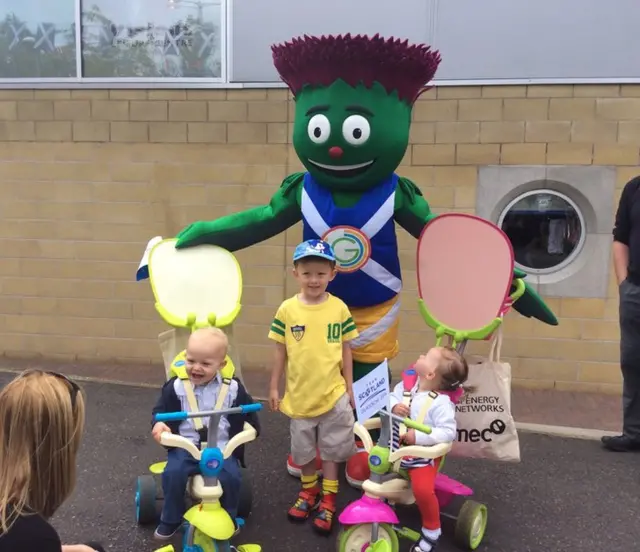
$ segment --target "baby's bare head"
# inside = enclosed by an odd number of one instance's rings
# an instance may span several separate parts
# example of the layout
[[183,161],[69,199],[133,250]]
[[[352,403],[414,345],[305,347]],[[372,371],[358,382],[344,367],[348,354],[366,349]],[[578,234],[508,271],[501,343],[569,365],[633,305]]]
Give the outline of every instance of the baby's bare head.
[[421,355],[415,364],[415,368],[419,376],[433,381],[437,388],[444,391],[448,391],[455,390],[467,380],[469,370],[467,362],[455,349],[447,346],[438,346],[430,349],[425,355]]
[[199,385],[204,385],[213,379],[220,369],[225,366],[229,344],[227,336],[222,330],[212,327],[195,330],[190,336],[186,350],[186,365],[187,373],[194,384]]

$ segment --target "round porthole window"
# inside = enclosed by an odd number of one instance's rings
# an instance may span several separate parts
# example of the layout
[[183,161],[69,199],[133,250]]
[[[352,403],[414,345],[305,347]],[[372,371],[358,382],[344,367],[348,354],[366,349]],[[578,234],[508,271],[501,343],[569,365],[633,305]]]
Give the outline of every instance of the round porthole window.
[[556,272],[571,263],[579,253],[585,241],[586,233],[584,218],[578,207],[568,196],[552,190],[540,189],[527,192],[512,200],[501,213],[498,224],[509,238],[513,247],[516,265],[524,271],[538,274]]

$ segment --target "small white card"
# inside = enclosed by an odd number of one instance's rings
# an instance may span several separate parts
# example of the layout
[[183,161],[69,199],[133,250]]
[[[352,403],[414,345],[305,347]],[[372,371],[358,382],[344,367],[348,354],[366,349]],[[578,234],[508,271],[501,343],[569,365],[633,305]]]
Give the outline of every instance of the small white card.
[[147,245],[141,260],[138,267],[136,275],[136,280],[139,281],[149,278],[149,274],[148,263],[150,253],[154,246],[162,241],[164,239],[160,236],[156,236],[149,241]]
[[356,406],[357,421],[361,423],[374,416],[388,405],[390,391],[389,370],[386,358],[382,363],[371,372],[364,377],[353,384],[354,395]]

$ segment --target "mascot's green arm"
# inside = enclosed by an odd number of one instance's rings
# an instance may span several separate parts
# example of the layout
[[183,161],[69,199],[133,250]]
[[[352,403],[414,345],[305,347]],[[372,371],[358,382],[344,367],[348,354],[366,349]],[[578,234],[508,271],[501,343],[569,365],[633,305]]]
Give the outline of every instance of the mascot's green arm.
[[216,245],[233,252],[257,244],[283,232],[301,220],[300,197],[303,181],[304,173],[294,173],[285,178],[277,192],[272,197],[269,204],[219,218],[213,221],[204,221],[196,222],[188,226],[178,234],[177,248],[186,248],[204,244]]
[[[410,234],[418,239],[426,224],[436,216],[431,210],[420,189],[407,178],[399,177],[398,184],[396,190],[394,220]],[[514,303],[513,308],[523,316],[535,318],[549,325],[558,325],[557,318],[544,301],[525,281],[525,293]],[[514,269],[514,278],[522,278],[526,275],[518,269]],[[515,285],[511,287],[511,292],[515,291]]]

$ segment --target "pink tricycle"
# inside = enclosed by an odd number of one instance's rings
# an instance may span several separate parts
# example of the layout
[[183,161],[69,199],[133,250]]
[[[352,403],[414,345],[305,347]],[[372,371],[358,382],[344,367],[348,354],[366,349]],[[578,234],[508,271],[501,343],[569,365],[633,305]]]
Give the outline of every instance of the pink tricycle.
[[[373,418],[354,425],[354,431],[361,440],[369,456],[370,477],[362,483],[363,496],[346,507],[338,518],[342,527],[338,537],[338,552],[399,552],[399,537],[416,542],[420,539],[420,533],[399,525],[399,520],[392,506],[396,504],[407,505],[415,504],[415,500],[406,471],[400,468],[402,457],[409,456],[430,459],[441,458],[439,469],[443,466],[445,456],[451,448],[451,442],[428,447],[415,445],[402,447],[394,452],[391,447],[392,423],[394,419],[409,428],[426,433],[432,432],[429,427],[408,418],[402,418],[384,410],[379,413],[380,418]],[[465,500],[456,517],[441,513],[456,520],[454,536],[456,544],[469,550],[476,550],[483,539],[487,523],[487,507],[472,500]],[[450,478],[439,471],[435,483],[436,493],[441,509],[449,505],[456,496],[468,497],[474,493],[470,488]],[[415,381],[416,372],[410,369],[403,373],[404,389],[410,389]],[[374,429],[381,429],[379,442],[374,445],[369,432]],[[462,394],[461,389],[452,399],[456,403]]]

